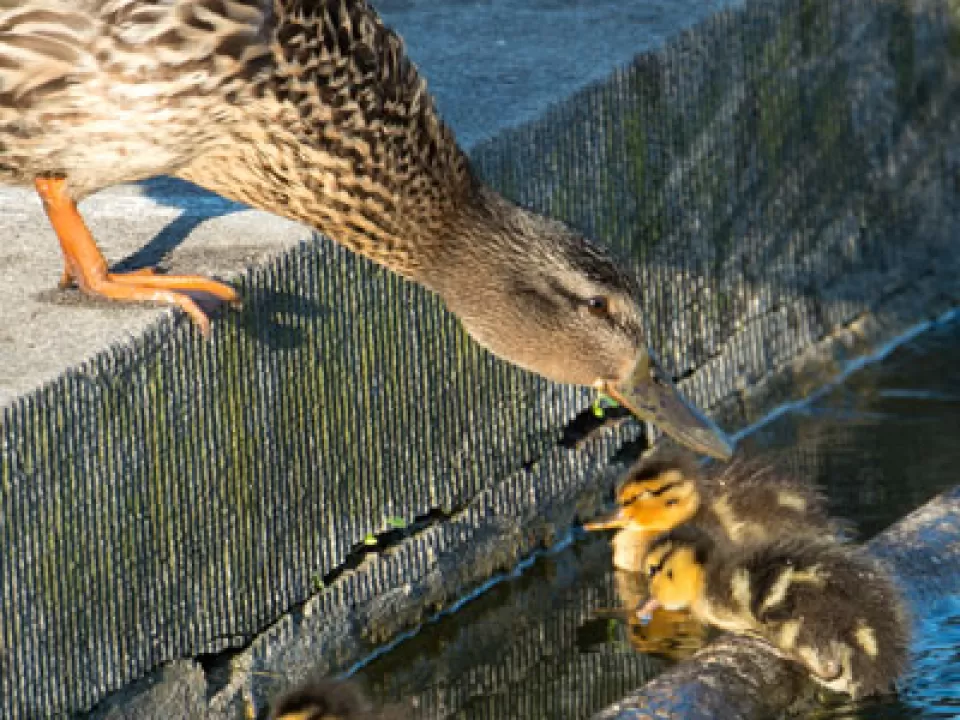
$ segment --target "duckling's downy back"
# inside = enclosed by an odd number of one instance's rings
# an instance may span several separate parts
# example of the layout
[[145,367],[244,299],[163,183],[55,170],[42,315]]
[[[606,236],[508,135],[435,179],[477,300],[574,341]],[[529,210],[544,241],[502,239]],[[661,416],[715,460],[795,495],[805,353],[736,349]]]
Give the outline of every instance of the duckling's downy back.
[[883,568],[859,549],[809,537],[795,536],[729,554],[714,551],[706,564],[705,598],[706,612],[716,619],[735,614],[783,651],[809,667],[817,681],[831,689],[858,697],[887,692],[906,666],[909,641],[909,621],[899,591]]
[[850,532],[847,525],[829,516],[825,497],[813,481],[786,470],[767,456],[748,460],[741,456],[726,466],[713,465],[704,469],[702,482],[703,504],[697,522],[713,533],[719,533],[730,542],[739,545],[768,541],[791,534],[827,536],[837,539],[845,538]]

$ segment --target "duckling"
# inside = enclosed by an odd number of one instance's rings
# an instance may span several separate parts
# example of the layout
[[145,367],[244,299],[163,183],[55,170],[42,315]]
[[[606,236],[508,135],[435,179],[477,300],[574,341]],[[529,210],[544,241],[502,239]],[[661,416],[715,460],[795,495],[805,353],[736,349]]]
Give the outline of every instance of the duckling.
[[792,536],[725,554],[702,529],[685,526],[659,537],[651,546],[643,563],[652,597],[638,613],[642,618],[658,607],[674,610],[690,609],[695,618],[725,631],[758,636],[770,644],[779,654],[806,667],[815,681],[833,691],[845,693],[856,699],[889,691],[906,667],[909,642],[909,626],[905,607],[896,586],[880,565],[855,548],[808,536]]
[[626,638],[634,649],[644,654],[662,657],[674,661],[678,661],[692,655],[704,645],[707,639],[709,627],[691,617],[689,611],[671,611],[659,608],[648,617],[642,618],[637,617],[636,609],[642,606],[648,596],[646,580],[637,572],[615,571],[614,576],[614,587],[620,602],[620,609],[599,612],[607,616],[624,622]]
[[164,174],[177,176],[230,199],[307,224],[332,239],[439,295],[477,342],[502,359],[557,382],[596,387],[614,396],[634,413],[699,452],[726,460],[732,448],[720,429],[681,396],[647,344],[637,278],[609,252],[566,225],[515,205],[482,182],[439,114],[427,87],[399,40],[365,0],[0,0],[0,183],[35,187],[64,254],[63,286],[75,284],[85,293],[118,300],[155,302],[180,307],[206,336],[211,324],[190,293],[202,293],[236,305],[241,300],[233,287],[202,276],[111,271],[76,204],[101,188]]
[[368,700],[356,685],[351,682],[326,679],[313,679],[302,684],[283,694],[271,705],[270,720],[399,720],[399,714],[387,714],[373,710]]
[[735,546],[771,540],[779,535],[796,534],[821,534],[841,539],[848,533],[846,525],[828,516],[824,497],[812,484],[782,471],[761,460],[747,461],[741,454],[725,467],[705,468],[697,465],[690,455],[678,453],[665,453],[650,459],[642,459],[629,470],[617,493],[618,509],[612,516],[584,524],[587,531],[616,529],[612,544],[614,565],[619,569],[636,572],[640,571],[647,548],[658,535],[685,523],[693,524],[710,533],[718,543]]

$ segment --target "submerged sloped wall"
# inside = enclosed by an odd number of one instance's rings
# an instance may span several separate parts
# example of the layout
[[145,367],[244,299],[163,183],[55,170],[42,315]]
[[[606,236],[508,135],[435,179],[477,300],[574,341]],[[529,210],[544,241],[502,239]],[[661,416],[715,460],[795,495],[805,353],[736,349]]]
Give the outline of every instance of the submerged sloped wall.
[[[556,386],[501,364],[471,343],[434,297],[318,238],[248,272],[242,281],[246,310],[218,318],[208,343],[168,316],[4,408],[0,424],[0,715],[27,718],[89,708],[117,689],[176,658],[207,656],[209,667],[225,668],[209,656],[253,643],[208,690],[213,706],[232,708],[246,676],[264,693],[275,678],[347,667],[371,647],[563,531],[590,496],[608,486],[615,473],[602,469],[638,428],[627,425],[575,448],[559,443],[565,427],[590,401],[587,391]],[[640,271],[654,344],[693,400],[719,413],[728,429],[743,425],[783,392],[803,392],[803,384],[773,384],[811,344],[833,335],[826,360],[839,360],[957,301],[958,252],[956,30],[946,4],[874,0],[780,0],[724,11],[526,125],[473,149],[479,171],[506,194],[568,220],[618,247]],[[762,382],[770,392],[746,392]]]

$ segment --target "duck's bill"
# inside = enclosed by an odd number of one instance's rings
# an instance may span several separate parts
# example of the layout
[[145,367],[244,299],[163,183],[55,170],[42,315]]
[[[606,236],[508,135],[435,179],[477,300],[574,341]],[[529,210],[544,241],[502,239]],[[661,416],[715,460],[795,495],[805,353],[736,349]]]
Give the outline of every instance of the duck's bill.
[[584,523],[583,528],[587,531],[600,531],[614,529],[621,529],[627,526],[627,519],[624,515],[622,510],[616,511],[616,513],[605,518],[600,518],[590,522]]
[[680,443],[696,451],[721,460],[729,460],[733,453],[733,446],[721,429],[682,396],[669,377],[663,372],[652,353],[643,350],[638,358],[631,375],[624,381],[617,383],[601,380],[596,383],[597,389],[613,398],[640,419],[651,422]]

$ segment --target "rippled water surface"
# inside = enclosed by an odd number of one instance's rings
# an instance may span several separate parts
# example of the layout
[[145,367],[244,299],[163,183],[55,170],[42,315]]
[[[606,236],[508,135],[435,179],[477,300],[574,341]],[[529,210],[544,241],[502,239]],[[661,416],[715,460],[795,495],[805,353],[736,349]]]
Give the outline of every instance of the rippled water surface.
[[[416,717],[501,718],[584,718],[617,699],[690,650],[683,643],[654,642],[643,634],[658,630],[625,626],[620,608],[631,592],[628,579],[612,573],[606,538],[579,535],[565,547],[545,554],[452,614],[426,626],[419,633],[361,670],[360,676],[376,698],[413,701]],[[740,441],[756,452],[776,452],[797,470],[815,478],[829,495],[834,513],[852,520],[865,540],[960,479],[960,321],[940,325],[898,348],[881,362],[866,367],[807,406],[791,409]],[[899,697],[864,705],[824,707],[812,716],[819,718],[960,718],[960,598],[948,597],[918,623],[913,669]]]

